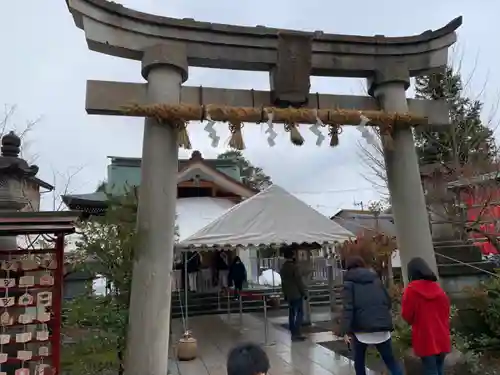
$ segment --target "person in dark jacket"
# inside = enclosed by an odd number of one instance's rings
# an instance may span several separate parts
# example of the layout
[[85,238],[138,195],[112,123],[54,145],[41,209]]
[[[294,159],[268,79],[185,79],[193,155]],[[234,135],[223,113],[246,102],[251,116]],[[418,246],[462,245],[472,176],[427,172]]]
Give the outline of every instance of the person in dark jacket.
[[305,286],[298,266],[295,261],[293,250],[287,250],[284,255],[285,257],[285,261],[280,271],[282,291],[283,291],[284,297],[288,304],[289,312],[289,328],[292,336],[292,340],[297,341],[301,341],[305,339],[301,334],[301,328],[303,321],[303,302],[307,297],[306,287]]
[[245,266],[242,262],[239,256],[236,256],[233,261],[229,269],[228,282],[229,286],[234,285],[235,291],[235,298],[238,299],[243,288],[244,283],[247,281],[247,272]]
[[229,265],[228,264],[227,254],[220,250],[218,250],[214,253],[212,265],[213,279],[214,286],[216,286],[220,288],[224,288],[228,286],[228,282],[227,278]]
[[451,351],[450,323],[450,300],[438,283],[435,275],[424,260],[418,257],[413,259],[408,263],[407,270],[409,283],[404,292],[402,300],[402,316],[412,327],[412,345],[415,355],[421,358],[424,371],[426,375],[443,375],[445,355]]
[[341,327],[346,343],[353,344],[354,354],[354,364],[356,375],[366,375],[365,360],[366,352],[368,345],[375,345],[383,360],[392,375],[402,375],[401,369],[394,356],[392,348],[391,332],[393,327],[390,296],[375,272],[367,268],[363,258],[354,255],[346,260],[347,271],[344,276],[343,297],[343,313]]

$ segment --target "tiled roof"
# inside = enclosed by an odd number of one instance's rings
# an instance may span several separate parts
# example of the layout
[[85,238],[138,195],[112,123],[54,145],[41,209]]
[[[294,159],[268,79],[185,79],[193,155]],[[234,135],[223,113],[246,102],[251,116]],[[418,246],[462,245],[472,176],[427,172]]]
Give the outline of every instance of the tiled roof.
[[375,230],[378,223],[378,231],[383,233],[391,237],[396,237],[396,231],[393,216],[389,214],[380,214],[377,221],[372,213],[368,211],[352,210],[342,210],[330,219],[357,235],[366,230]]
[[101,191],[100,191],[92,193],[84,194],[64,195],[62,198],[65,204],[68,204],[75,203],[80,200],[82,201],[89,202],[103,202],[103,203],[107,201],[107,194]]

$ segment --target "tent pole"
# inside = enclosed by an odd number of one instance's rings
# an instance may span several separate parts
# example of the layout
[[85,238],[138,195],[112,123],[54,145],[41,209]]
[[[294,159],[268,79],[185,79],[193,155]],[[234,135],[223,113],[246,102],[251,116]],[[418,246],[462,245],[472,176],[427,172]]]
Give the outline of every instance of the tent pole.
[[240,291],[239,298],[239,312],[240,326],[242,326],[243,322],[243,314],[242,297],[241,293]]
[[187,273],[188,267],[188,253],[184,251],[184,293],[185,313],[186,313],[185,320],[185,329],[187,332],[188,328],[188,322],[189,316],[188,318],[189,313],[188,300],[188,271]]
[[273,294],[275,291],[275,279],[274,275],[276,266],[276,254],[274,253],[272,269],[272,288]]
[[230,290],[228,286],[227,291],[227,316],[228,322],[230,321],[231,317],[231,309],[230,294]]
[[220,312],[221,308],[221,301],[220,297],[221,291],[220,287],[217,287],[217,297],[218,309]]
[[268,344],[268,323],[267,310],[266,295],[263,295],[263,300],[264,318],[264,346],[267,346]]

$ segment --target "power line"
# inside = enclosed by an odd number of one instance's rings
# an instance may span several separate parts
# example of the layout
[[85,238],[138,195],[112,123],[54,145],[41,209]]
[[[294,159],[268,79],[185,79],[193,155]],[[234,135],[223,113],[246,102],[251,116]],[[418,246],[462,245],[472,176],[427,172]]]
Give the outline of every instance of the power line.
[[364,211],[364,202],[362,201],[356,202],[354,199],[353,204],[356,207],[361,207],[361,210]]
[[369,190],[376,191],[372,188],[371,188],[365,187],[367,188],[354,188],[342,189],[334,190],[314,191],[289,191],[290,193],[295,194],[332,194],[348,192],[359,191],[365,191]]

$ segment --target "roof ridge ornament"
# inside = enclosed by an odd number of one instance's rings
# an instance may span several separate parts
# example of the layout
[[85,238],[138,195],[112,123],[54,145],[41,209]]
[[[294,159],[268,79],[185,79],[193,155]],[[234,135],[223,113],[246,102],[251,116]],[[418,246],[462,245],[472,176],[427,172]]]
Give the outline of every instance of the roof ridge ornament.
[[4,135],[1,140],[0,170],[0,174],[16,175],[24,177],[34,177],[38,172],[39,168],[35,165],[29,165],[24,159],[19,157],[21,150],[21,138],[11,131],[9,133]]
[[12,131],[2,137],[1,142],[1,156],[6,157],[18,157],[20,153],[21,139]]
[[203,160],[203,158],[201,152],[198,150],[194,150],[191,155],[190,160],[194,160],[199,161]]

